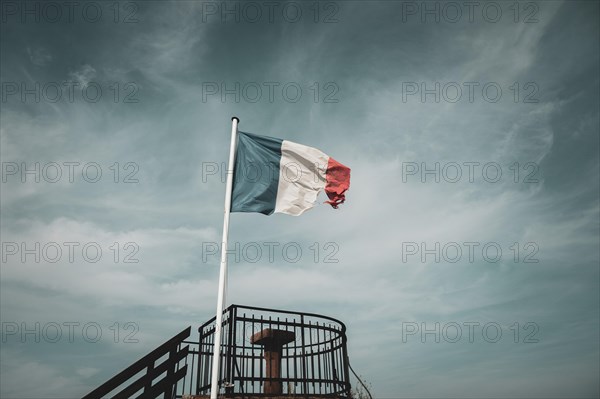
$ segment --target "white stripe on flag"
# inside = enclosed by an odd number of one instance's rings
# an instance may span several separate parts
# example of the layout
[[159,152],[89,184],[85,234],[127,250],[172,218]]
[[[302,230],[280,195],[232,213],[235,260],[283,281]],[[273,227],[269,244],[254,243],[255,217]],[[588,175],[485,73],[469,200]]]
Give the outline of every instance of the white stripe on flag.
[[282,142],[278,189],[276,201],[275,212],[284,213],[296,216],[301,214],[314,206],[319,192],[325,188],[326,182],[326,174],[329,158],[326,154],[317,149],[285,140]]

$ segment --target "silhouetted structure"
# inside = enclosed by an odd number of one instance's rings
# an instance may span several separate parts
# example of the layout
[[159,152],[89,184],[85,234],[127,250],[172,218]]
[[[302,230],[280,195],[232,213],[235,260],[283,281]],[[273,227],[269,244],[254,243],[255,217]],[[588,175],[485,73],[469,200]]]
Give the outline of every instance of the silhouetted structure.
[[[224,311],[219,380],[220,396],[234,398],[294,397],[299,398],[350,398],[349,368],[344,324],[338,320],[321,315],[236,305],[232,305]],[[215,316],[198,329],[199,341],[190,340],[190,327],[183,331],[85,397],[89,399],[105,397],[174,398],[208,398],[210,393],[215,329]]]

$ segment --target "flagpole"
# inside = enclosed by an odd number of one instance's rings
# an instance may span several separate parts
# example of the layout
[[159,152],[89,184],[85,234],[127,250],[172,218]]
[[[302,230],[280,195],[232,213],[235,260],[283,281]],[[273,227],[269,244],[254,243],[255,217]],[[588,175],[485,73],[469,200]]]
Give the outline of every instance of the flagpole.
[[225,292],[227,276],[227,246],[232,193],[233,181],[233,171],[234,167],[237,136],[237,127],[240,119],[234,116],[232,120],[230,151],[227,172],[224,214],[223,233],[221,245],[221,255],[218,296],[216,314],[214,346],[211,382],[210,399],[216,399],[219,391],[219,382],[218,384],[221,357],[220,356],[222,325],[223,308],[225,301]]

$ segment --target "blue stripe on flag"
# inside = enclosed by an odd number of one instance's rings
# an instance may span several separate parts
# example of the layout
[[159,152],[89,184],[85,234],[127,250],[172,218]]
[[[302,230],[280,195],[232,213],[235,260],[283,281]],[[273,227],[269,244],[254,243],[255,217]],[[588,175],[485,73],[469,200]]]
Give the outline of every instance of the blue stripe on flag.
[[269,215],[274,212],[278,190],[282,140],[274,138],[247,133],[239,131],[234,171],[234,177],[231,212],[255,212]]

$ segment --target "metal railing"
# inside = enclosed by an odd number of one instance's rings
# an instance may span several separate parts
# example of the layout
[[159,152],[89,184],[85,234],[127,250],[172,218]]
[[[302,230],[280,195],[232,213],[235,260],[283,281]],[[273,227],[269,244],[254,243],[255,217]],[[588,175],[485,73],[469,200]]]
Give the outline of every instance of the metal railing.
[[[233,305],[224,310],[221,346],[219,378],[219,396],[238,398],[274,397],[286,396],[311,399],[319,397],[351,399],[351,390],[345,325],[336,319],[316,314],[286,311],[237,305]],[[191,327],[187,328],[88,394],[83,399],[97,399],[105,397],[124,398],[157,398],[169,399],[197,396],[204,399],[210,394],[215,330],[215,316],[199,328],[199,341],[189,341]]]
[[183,341],[190,336],[191,326],[190,326],[115,376],[93,391],[86,395],[82,399],[99,399],[104,397],[125,398],[135,397],[146,398],[155,398],[162,395],[164,399],[171,399],[175,397],[175,388],[178,382],[186,376],[187,370],[187,363],[182,365],[180,363],[187,360],[189,352],[189,346]]
[[[221,358],[219,376],[220,394],[232,397],[257,397],[280,396],[350,398],[351,392],[346,342],[345,325],[336,319],[316,314],[286,311],[236,305],[232,305],[224,311],[222,333]],[[178,398],[185,393],[208,395],[210,391],[216,317],[199,327],[199,343],[185,342],[190,346],[188,363],[192,364],[191,371],[182,381],[178,390]]]

